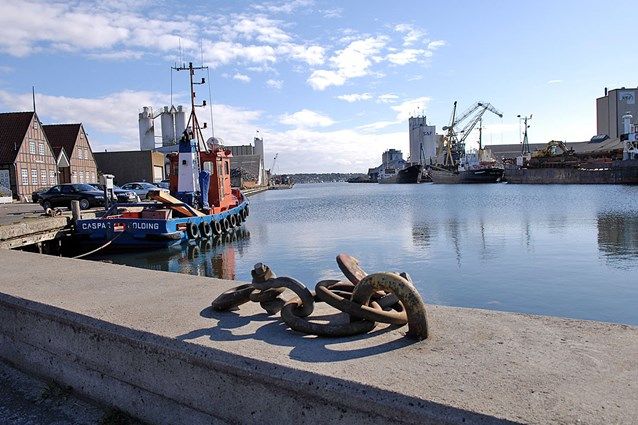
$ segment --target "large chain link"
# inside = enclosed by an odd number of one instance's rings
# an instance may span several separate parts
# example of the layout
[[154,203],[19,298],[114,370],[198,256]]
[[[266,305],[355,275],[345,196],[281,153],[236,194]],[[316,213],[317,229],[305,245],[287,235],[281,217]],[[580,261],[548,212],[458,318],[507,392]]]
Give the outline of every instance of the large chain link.
[[[225,291],[212,302],[213,309],[220,311],[230,310],[250,301],[257,302],[271,315],[281,312],[282,319],[292,329],[304,333],[330,337],[355,335],[371,331],[378,322],[401,326],[407,324],[408,331],[406,336],[420,340],[428,338],[428,328],[426,308],[409,275],[387,272],[368,274],[360,267],[357,259],[346,254],[338,254],[337,263],[347,280],[322,280],[316,284],[314,294],[301,281],[288,277],[277,277],[268,266],[258,262],[251,271],[252,283],[238,286]],[[325,302],[346,315],[346,319],[341,324],[334,321],[325,324],[325,316],[320,323],[310,317],[314,310],[315,302]],[[287,288],[297,295],[285,302],[280,296]]]

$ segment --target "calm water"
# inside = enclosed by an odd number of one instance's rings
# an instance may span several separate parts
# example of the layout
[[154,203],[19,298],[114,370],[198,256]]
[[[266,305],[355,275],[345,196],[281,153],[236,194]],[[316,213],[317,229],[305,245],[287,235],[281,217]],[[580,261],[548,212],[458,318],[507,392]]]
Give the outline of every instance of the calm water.
[[358,258],[366,271],[407,271],[411,276],[427,303],[431,303],[638,324],[638,187],[608,186],[445,185],[388,185],[336,183],[297,185],[291,190],[270,191],[251,197],[251,214],[241,233],[233,240],[217,246],[206,245],[160,252],[132,253],[102,256],[114,262],[152,269],[250,281],[249,272],[255,262],[265,262],[279,275],[292,276],[312,286],[319,280],[341,276],[334,259],[339,252],[346,252]]

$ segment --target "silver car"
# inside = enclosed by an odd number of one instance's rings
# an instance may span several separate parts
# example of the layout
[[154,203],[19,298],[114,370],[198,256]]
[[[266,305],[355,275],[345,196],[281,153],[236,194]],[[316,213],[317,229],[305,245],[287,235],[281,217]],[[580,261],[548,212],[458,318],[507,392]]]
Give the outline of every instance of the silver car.
[[132,183],[127,183],[121,186],[121,189],[134,192],[142,199],[148,199],[148,192],[152,190],[159,190],[167,192],[169,191],[159,187],[151,183],[145,182],[130,182]]

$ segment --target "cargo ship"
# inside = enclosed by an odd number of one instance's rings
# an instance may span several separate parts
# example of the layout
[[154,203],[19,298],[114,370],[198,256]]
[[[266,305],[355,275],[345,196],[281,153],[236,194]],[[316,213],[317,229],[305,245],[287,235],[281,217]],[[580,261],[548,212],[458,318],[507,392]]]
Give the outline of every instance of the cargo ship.
[[195,112],[194,89],[193,77],[196,71],[206,67],[195,67],[191,63],[187,66],[171,68],[180,71],[190,71],[191,114],[187,126],[178,144],[178,151],[167,155],[170,162],[169,188],[170,194],[160,190],[148,192],[153,202],[118,204],[110,205],[98,219],[76,219],[74,235],[77,241],[95,245],[143,248],[162,248],[204,238],[209,238],[231,232],[245,221],[249,214],[248,199],[237,189],[231,188],[230,163],[231,151],[218,144],[213,137],[205,142]]
[[382,184],[411,184],[418,183],[422,168],[420,164],[409,163],[403,159],[403,155],[401,151],[394,149],[389,149],[382,154],[382,164],[379,166],[368,171],[368,175],[371,182],[376,182]]
[[[443,129],[448,131],[443,141],[444,155],[442,164],[430,166],[428,172],[430,179],[436,184],[496,183],[501,181],[505,169],[493,157],[490,150],[482,147],[482,115],[488,110],[502,117],[502,113],[494,108],[488,103],[478,102],[460,117],[456,119],[456,103],[455,101],[451,123]],[[478,150],[471,152],[465,152],[465,140],[478,122],[479,128]],[[472,117],[464,129],[460,131],[463,135],[459,140],[454,127],[468,117]]]

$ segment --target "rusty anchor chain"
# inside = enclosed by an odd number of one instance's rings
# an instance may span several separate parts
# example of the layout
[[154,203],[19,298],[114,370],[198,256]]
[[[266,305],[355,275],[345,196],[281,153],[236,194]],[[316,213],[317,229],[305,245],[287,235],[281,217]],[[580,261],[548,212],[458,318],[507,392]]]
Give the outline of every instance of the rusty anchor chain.
[[[220,311],[230,310],[248,302],[259,302],[262,308],[270,315],[280,312],[283,320],[291,329],[304,333],[327,337],[350,336],[369,332],[375,327],[377,322],[400,326],[408,325],[407,337],[421,340],[428,337],[428,328],[426,307],[408,274],[387,272],[368,274],[361,268],[357,259],[343,252],[336,257],[337,263],[347,280],[322,280],[315,285],[315,292],[311,292],[302,282],[290,277],[277,277],[269,267],[262,263],[257,263],[251,271],[252,282],[225,291],[212,302],[213,309]],[[325,302],[339,311],[342,319],[339,323],[325,323],[325,317],[321,317],[321,321],[311,318],[316,302]],[[286,301],[281,297],[287,288],[297,295]]]

